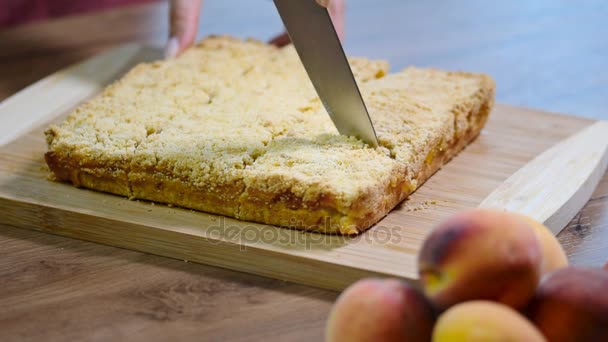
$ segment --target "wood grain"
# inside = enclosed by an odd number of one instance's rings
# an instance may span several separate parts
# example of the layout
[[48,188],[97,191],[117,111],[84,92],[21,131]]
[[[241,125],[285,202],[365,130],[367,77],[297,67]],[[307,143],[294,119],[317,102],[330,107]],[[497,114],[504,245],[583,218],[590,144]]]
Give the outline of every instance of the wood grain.
[[[424,239],[434,226],[451,214],[463,209],[476,207],[492,191],[513,173],[548,147],[589,125],[590,120],[549,114],[499,104],[492,112],[484,133],[467,148],[437,173],[402,205],[397,207],[371,229],[357,237],[331,236],[285,229],[208,214],[136,201],[49,181],[43,158],[46,148],[43,132],[44,125],[0,148],[0,208],[5,214],[3,221],[11,225],[216,266],[329,289],[341,290],[362,277],[389,276],[412,280],[417,279],[416,257]],[[48,77],[0,105],[0,115],[14,117],[20,112],[33,112],[42,118],[56,116],[57,108],[68,108],[108,82],[107,77],[149,58],[147,53],[158,56],[153,50],[128,46]],[[537,130],[548,122],[552,123],[551,130]],[[576,145],[582,154],[585,142]],[[66,96],[46,96],[65,92]]]
[[[91,340],[95,339],[166,340],[321,340],[326,316],[336,293],[245,274],[12,227],[0,223],[0,328],[2,340]],[[605,70],[608,7],[603,0],[573,3],[567,1],[495,2],[489,7],[485,1],[424,2],[388,0],[378,3],[361,0],[349,0],[347,12],[347,53],[389,59],[397,69],[407,64],[482,71],[492,74],[498,81],[498,100],[506,103],[608,119],[608,82]],[[121,43],[133,41],[162,43],[167,37],[166,4],[160,3],[28,25],[0,32],[0,100],[51,73]],[[604,177],[587,205],[558,237],[573,264],[599,266],[608,261],[608,178]],[[206,1],[198,37],[215,31],[265,39],[280,30],[280,21],[252,0]],[[157,317],[170,317],[162,321],[151,315],[139,315],[140,311],[161,313]],[[537,129],[551,132],[551,122],[545,122]]]
[[174,340],[263,340],[268,338],[302,341],[321,340],[323,323],[336,293],[269,279],[161,257],[14,228],[4,225],[2,229],[0,255],[2,275],[0,322],[2,340]]
[[608,121],[598,121],[547,149],[514,173],[483,200],[479,207],[484,208],[494,208],[524,214],[541,222],[556,235],[563,229],[586,204],[606,171],[608,164]]
[[0,146],[5,144],[35,127],[56,117],[83,100],[99,92],[105,85],[121,76],[133,66],[135,62],[144,62],[158,59],[163,54],[159,49],[145,48],[138,44],[124,44],[123,46],[111,49],[81,63],[76,64],[41,80],[31,85],[10,98],[0,103],[0,111],[3,119],[11,123],[0,127]]
[[0,81],[0,99],[3,99],[45,76],[119,44],[136,41],[161,45],[167,38],[167,7],[165,3],[160,4],[140,6],[128,6],[120,9],[78,16],[69,17],[31,24],[0,32]]

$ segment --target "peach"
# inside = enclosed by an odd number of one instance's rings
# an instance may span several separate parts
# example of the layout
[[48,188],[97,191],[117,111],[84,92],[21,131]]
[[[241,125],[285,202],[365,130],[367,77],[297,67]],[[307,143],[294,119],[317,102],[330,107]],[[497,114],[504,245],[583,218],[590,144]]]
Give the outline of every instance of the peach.
[[421,291],[401,281],[394,279],[365,279],[357,282],[345,290],[340,296],[332,309],[327,323],[326,334],[326,341],[429,341],[436,315],[434,309],[431,304]]
[[451,307],[440,316],[433,330],[432,341],[437,342],[447,341],[451,342],[466,341],[470,342],[481,341],[485,342],[498,341],[525,341],[530,342],[545,341],[544,337],[533,324],[515,310],[506,305],[490,301],[469,301]]
[[542,257],[540,245],[535,233],[521,216],[496,210],[482,209],[474,209],[457,214],[449,218],[437,227],[426,239],[419,254],[418,262],[420,281],[427,296],[442,310],[460,302],[477,299],[494,300],[519,309],[525,306],[539,282]]
[[549,341],[608,341],[608,272],[598,268],[571,267],[560,269],[548,275],[539,286],[528,308],[528,314],[530,318]]
[[520,215],[528,221],[535,232],[540,243],[543,257],[541,268],[541,275],[545,275],[559,268],[568,266],[568,259],[561,245],[555,236],[545,225],[534,219],[524,215]]

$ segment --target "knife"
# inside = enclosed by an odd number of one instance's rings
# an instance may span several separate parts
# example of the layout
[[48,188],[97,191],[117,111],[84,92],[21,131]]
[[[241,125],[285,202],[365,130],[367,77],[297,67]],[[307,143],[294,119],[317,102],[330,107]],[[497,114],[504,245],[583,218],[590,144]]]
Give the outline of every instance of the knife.
[[273,0],[293,44],[320,99],[340,134],[354,136],[374,147],[379,146],[375,131],[367,110],[332,22],[327,9],[318,4],[315,0]]

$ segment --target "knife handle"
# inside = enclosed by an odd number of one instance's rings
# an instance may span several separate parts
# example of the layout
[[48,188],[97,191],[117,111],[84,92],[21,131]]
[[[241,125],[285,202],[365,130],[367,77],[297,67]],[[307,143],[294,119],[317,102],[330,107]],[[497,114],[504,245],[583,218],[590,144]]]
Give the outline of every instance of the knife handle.
[[529,216],[543,223],[556,235],[564,228],[583,207],[587,203],[605,172],[608,165],[608,121],[598,121],[570,137],[563,140],[547,150],[522,167],[505,181],[481,202],[480,208],[494,208],[521,213]]

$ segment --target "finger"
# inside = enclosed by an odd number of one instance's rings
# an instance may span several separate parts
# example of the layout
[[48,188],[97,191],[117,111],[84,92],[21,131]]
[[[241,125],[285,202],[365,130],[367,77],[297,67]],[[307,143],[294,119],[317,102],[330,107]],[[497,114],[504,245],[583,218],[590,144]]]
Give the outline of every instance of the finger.
[[164,53],[164,57],[168,59],[168,58],[172,58],[177,56],[179,52],[179,42],[177,38],[178,37],[170,37],[166,45]]
[[170,5],[170,39],[165,53],[171,57],[177,55],[183,51],[193,43],[196,37],[200,12],[202,5],[202,0],[171,0]]
[[[344,0],[315,0],[321,6],[328,8],[328,11],[332,20],[333,25],[340,40],[344,40],[344,21],[345,7]],[[291,42],[289,36],[286,32],[274,37],[268,42],[279,47],[285,46]]]
[[344,0],[331,0],[333,1],[325,0],[316,0],[319,1],[325,1],[329,3],[329,7],[328,8],[330,16],[331,16],[333,25],[340,40],[344,40],[345,30],[345,5]]
[[343,41],[345,29],[344,21],[345,5],[344,0],[316,0],[317,4],[328,9],[329,12],[332,19],[332,22],[337,33],[339,38]]
[[289,35],[285,32],[275,37],[269,41],[269,43],[278,47],[282,47],[289,44],[291,42],[290,39]]

